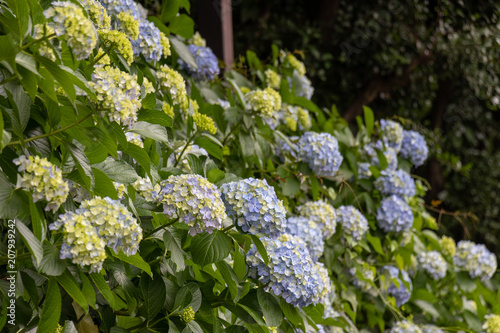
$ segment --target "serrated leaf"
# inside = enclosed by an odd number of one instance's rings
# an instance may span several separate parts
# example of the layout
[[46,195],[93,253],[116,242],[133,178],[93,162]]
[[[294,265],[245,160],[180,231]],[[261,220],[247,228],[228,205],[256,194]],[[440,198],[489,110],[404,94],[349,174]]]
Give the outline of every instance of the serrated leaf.
[[120,160],[115,160],[111,157],[109,157],[103,162],[98,164],[94,164],[93,167],[101,171],[105,174],[112,180],[119,183],[126,184],[130,184],[135,182],[139,177],[133,167],[125,162]]
[[161,276],[155,274],[155,278],[153,279],[148,275],[142,274],[140,281],[140,286],[144,300],[144,305],[143,305],[146,317],[150,320],[154,318],[164,306],[166,296],[166,292],[165,285]]
[[196,235],[192,241],[191,247],[192,261],[202,266],[222,260],[228,256],[232,248],[232,243],[231,238],[221,231],[215,231],[210,234],[206,232]]
[[62,274],[65,270],[67,266],[65,260],[60,259],[60,252],[56,246],[47,242],[43,243],[43,258],[39,267],[39,271],[46,274],[50,276],[57,276]]
[[129,129],[130,132],[136,133],[148,138],[159,141],[169,142],[168,134],[166,130],[163,126],[156,124],[152,124],[142,121],[140,121],[133,124]]
[[184,251],[182,250],[181,237],[177,229],[173,228],[165,228],[163,236],[164,243],[166,250],[170,251],[172,260],[177,265],[177,271],[184,271],[185,267]]
[[150,265],[146,262],[144,260],[139,254],[129,255],[127,255],[121,251],[118,253],[114,253],[114,251],[112,251],[112,255],[117,258],[138,268],[145,272],[150,276],[152,277],[152,274]]

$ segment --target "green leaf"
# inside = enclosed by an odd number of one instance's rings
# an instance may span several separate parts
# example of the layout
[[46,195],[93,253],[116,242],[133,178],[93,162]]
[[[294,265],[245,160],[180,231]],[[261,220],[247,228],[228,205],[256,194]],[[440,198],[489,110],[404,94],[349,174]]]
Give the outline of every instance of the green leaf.
[[282,298],[279,299],[280,306],[282,310],[285,317],[286,318],[295,326],[303,325],[303,322],[302,318],[299,313],[298,309],[296,308],[292,305],[288,303]]
[[179,311],[188,307],[192,300],[193,296],[191,289],[186,286],[184,286],[176,293],[175,300],[173,307],[173,312]]
[[109,197],[116,200],[118,199],[117,192],[115,188],[111,179],[104,173],[100,169],[92,168],[94,174],[95,180],[94,194],[104,197]]
[[382,151],[378,149],[376,149],[377,154],[380,168],[380,170],[383,170],[387,168],[388,164],[388,163],[387,159]]
[[166,114],[162,111],[154,110],[150,110],[142,109],[138,114],[138,121],[146,122],[152,124],[157,124],[166,127],[172,127],[173,121],[171,117]]
[[255,235],[251,235],[252,240],[258,251],[262,257],[265,264],[267,265],[269,261],[268,255],[265,247],[258,237]]
[[151,168],[151,163],[149,155],[148,155],[144,149],[134,144],[128,144],[127,148],[126,149],[122,149],[122,151],[136,160],[144,169],[147,173],[149,173]]
[[257,291],[257,295],[258,301],[262,309],[267,326],[274,327],[279,327],[283,319],[283,314],[281,310],[280,305],[274,296],[270,294],[259,288]]
[[210,155],[220,160],[224,159],[223,158],[223,155],[222,150],[219,145],[218,145],[212,141],[212,140],[205,136],[201,136],[203,137],[197,137],[194,142],[194,143],[200,147],[205,149]]
[[231,238],[221,231],[215,231],[210,234],[206,232],[197,235],[192,239],[191,250],[192,258],[193,262],[202,266],[219,261],[228,256],[232,248],[232,243]]
[[180,0],[163,0],[162,7],[161,16],[161,20],[164,24],[165,23],[169,22],[171,19],[175,17],[179,10],[180,4]]
[[212,169],[207,173],[207,177],[210,182],[215,184],[216,183],[224,179],[225,178],[225,174],[222,170],[216,169]]
[[116,252],[112,251],[112,255],[117,258],[138,268],[145,272],[150,276],[152,277],[152,274],[150,265],[146,262],[143,259],[140,255],[136,253],[137,254],[127,256],[123,251],[118,252],[120,253],[114,253]]
[[21,40],[23,40],[28,29],[30,23],[29,8],[28,4],[26,0],[5,0],[8,4],[14,15],[16,15],[17,21],[16,19],[17,27],[17,33]]
[[192,333],[203,333],[203,331],[199,324],[195,321],[194,320],[187,323],[187,327],[189,328]]
[[235,240],[234,247],[235,245],[235,250],[233,255],[234,259],[234,263],[233,268],[240,282],[243,280],[246,274],[246,270],[247,270],[245,254],[236,241]]
[[87,302],[85,297],[74,278],[68,270],[66,269],[62,275],[56,277],[56,279],[59,283],[66,291],[80,306],[83,310],[87,309]]
[[172,18],[170,21],[169,27],[171,32],[187,39],[191,38],[193,36],[194,32],[194,22],[188,15],[184,14],[180,14]]
[[38,290],[36,283],[32,277],[26,273],[24,272],[20,272],[21,280],[22,280],[22,284],[30,299],[32,300],[33,304],[37,304],[39,303],[39,299]]
[[133,124],[129,129],[130,132],[136,133],[148,138],[159,141],[169,142],[168,134],[166,130],[163,126],[156,124],[152,124],[142,121],[140,121]]
[[293,197],[299,192],[300,188],[300,182],[295,178],[286,178],[284,182],[280,180],[280,185],[282,190],[282,194],[286,196]]
[[118,310],[120,309],[116,308],[115,299],[113,293],[102,275],[98,273],[91,273],[90,276],[91,279],[94,283],[97,288],[101,293],[102,295],[114,310]]
[[174,228],[166,227],[163,236],[164,243],[166,250],[170,251],[172,261],[177,265],[177,271],[181,271],[185,269],[185,265],[184,252],[182,249],[181,236],[178,230]]
[[365,123],[367,131],[368,136],[370,137],[373,132],[374,124],[374,114],[370,107],[365,106],[363,107]]
[[44,306],[42,310],[37,332],[55,332],[58,325],[58,323],[61,313],[61,306],[62,302],[59,287],[54,277],[50,277],[49,280]]
[[87,302],[91,307],[95,309],[96,307],[96,297],[94,289],[89,279],[86,274],[87,273],[81,272],[80,273],[80,277],[82,281],[82,291],[86,298]]
[[378,253],[385,256],[385,253],[382,247],[380,239],[377,237],[372,236],[370,233],[367,233],[365,237],[366,237],[367,241],[370,243],[377,253]]
[[71,143],[66,143],[66,147],[70,152],[72,156],[83,179],[85,180],[84,176],[88,177],[90,188],[91,191],[95,184],[94,174],[93,174],[91,166],[89,161],[82,149]]
[[109,156],[104,162],[97,164],[93,165],[93,167],[101,171],[105,174],[112,180],[119,183],[126,184],[130,184],[135,182],[139,177],[133,167],[125,162],[120,160],[116,160]]
[[34,234],[42,243],[45,238],[45,234],[47,226],[46,227],[46,222],[44,218],[42,218],[43,214],[40,213],[40,210],[38,206],[31,200],[29,200],[30,209],[31,221],[32,226]]
[[215,263],[216,266],[218,270],[221,274],[228,287],[228,288],[233,299],[234,300],[237,298],[238,294],[238,278],[230,266],[224,261],[220,261]]
[[175,36],[171,36],[169,37],[171,45],[175,51],[183,61],[187,63],[191,68],[196,69],[198,68],[196,60],[185,44],[176,37]]
[[160,275],[156,274],[154,279],[151,279],[151,277],[143,273],[140,280],[140,286],[144,300],[144,304],[143,306],[147,319],[150,320],[154,318],[159,312],[163,307],[165,302],[166,296],[166,289],[163,280]]
[[39,266],[43,258],[43,248],[39,240],[35,236],[32,232],[24,223],[19,220],[16,220],[16,227],[20,234],[25,244],[28,248]]
[[60,259],[60,252],[56,245],[51,244],[46,241],[43,245],[43,258],[39,267],[39,271],[46,274],[50,276],[56,276],[61,275],[65,271],[67,266],[65,260]]

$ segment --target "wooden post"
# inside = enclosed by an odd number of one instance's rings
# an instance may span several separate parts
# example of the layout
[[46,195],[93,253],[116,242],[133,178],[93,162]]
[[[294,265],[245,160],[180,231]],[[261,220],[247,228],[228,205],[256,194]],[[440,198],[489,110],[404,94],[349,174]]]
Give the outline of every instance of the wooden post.
[[226,65],[226,68],[231,68],[234,62],[233,30],[232,17],[232,0],[200,0],[198,3],[198,29],[201,34],[206,40],[209,47],[213,50],[217,57],[223,60]]

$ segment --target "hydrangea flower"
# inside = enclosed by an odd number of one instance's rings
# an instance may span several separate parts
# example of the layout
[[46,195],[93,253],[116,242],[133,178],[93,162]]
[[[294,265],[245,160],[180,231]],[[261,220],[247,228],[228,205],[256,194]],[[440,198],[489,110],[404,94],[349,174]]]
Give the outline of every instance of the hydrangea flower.
[[382,139],[385,146],[395,149],[396,152],[399,152],[401,148],[403,137],[403,129],[401,125],[395,121],[382,119],[380,122],[382,134]]
[[413,197],[416,193],[416,188],[415,183],[410,175],[406,172],[400,169],[394,171],[390,170],[386,170],[382,171],[380,176],[375,182],[375,188],[380,191],[384,195],[398,195],[404,197]]
[[371,164],[366,162],[362,162],[358,164],[358,179],[369,179],[372,175],[372,173],[370,169]]
[[423,164],[427,158],[429,150],[426,142],[424,136],[419,133],[415,131],[409,131],[403,130],[403,138],[401,147],[400,154],[403,158],[408,159],[416,167],[417,167]]
[[[411,279],[406,271],[402,270],[400,271],[397,267],[387,265],[381,269],[387,271],[392,279],[396,279],[399,285],[399,288],[393,283],[387,288],[387,292],[396,299],[396,305],[399,307],[406,303],[410,299],[411,295],[412,285]],[[409,290],[405,285],[399,278],[400,272],[404,281],[409,285]]]
[[215,76],[219,74],[220,71],[217,58],[210,47],[198,46],[192,44],[187,46],[189,50],[196,60],[197,68],[192,67],[181,59],[178,60],[181,69],[185,70],[194,78],[198,80],[209,81],[213,80]]
[[400,197],[395,195],[391,195],[383,200],[377,210],[377,221],[380,228],[386,232],[391,232],[400,233],[409,230],[413,224],[413,214],[410,207],[405,200]]
[[189,173],[191,172],[191,168],[189,164],[188,155],[192,154],[198,157],[203,156],[208,156],[208,152],[203,148],[202,148],[197,145],[189,145],[185,150],[182,156],[180,155],[185,146],[185,142],[183,142],[183,145],[178,147],[175,152],[170,155],[167,162],[167,166],[175,167],[176,160],[176,156],[181,159],[177,166],[179,168],[184,172]]
[[268,69],[264,71],[266,85],[274,89],[279,90],[280,88],[281,76],[273,70],[272,69]]
[[100,47],[99,49],[96,56],[94,57],[94,61],[97,61],[95,65],[93,66],[97,67],[101,67],[112,64],[111,63],[111,61],[109,55],[104,52]]
[[[55,33],[54,29],[48,24],[36,24],[34,30],[33,39],[40,39],[44,37],[47,37]],[[49,45],[50,41],[46,41],[39,42],[39,47],[38,51],[40,55],[48,58],[53,61],[57,60],[53,49]]]
[[191,39],[188,40],[188,43],[196,46],[205,47],[206,45],[206,41],[201,35],[199,32],[195,32]]
[[389,333],[423,333],[421,329],[416,325],[410,322],[411,321],[403,320],[405,321],[400,321],[394,324],[394,326],[390,329]]
[[323,283],[323,288],[319,295],[320,302],[324,307],[324,313],[323,318],[334,318],[339,316],[338,312],[334,310],[332,305],[336,298],[335,287],[330,278],[328,271],[325,267],[323,263],[317,262],[316,265],[320,277]]
[[144,92],[143,97],[144,99],[145,95],[152,93],[155,93],[155,89],[152,83],[145,77],[143,78],[143,82],[142,84],[144,88]]
[[19,166],[18,171],[23,173],[20,186],[29,191],[32,190],[33,203],[44,199],[48,203],[44,210],[54,212],[65,202],[69,192],[68,183],[63,180],[61,170],[46,159],[38,156],[30,156],[27,158],[23,155],[13,160],[13,163]]
[[89,83],[96,94],[98,100],[101,107],[108,109],[108,115],[109,119],[125,126],[131,126],[137,119],[137,113],[141,106],[140,95],[141,90],[137,82],[137,77],[121,71],[117,68],[109,66],[97,67],[92,75],[92,82]]
[[497,315],[492,314],[485,316],[486,320],[482,328],[486,330],[486,333],[499,333],[500,331],[500,315]]
[[368,221],[359,210],[352,206],[341,206],[336,209],[337,217],[337,221],[342,227],[343,233],[351,237],[355,241],[360,241],[364,236],[368,230]]
[[195,319],[195,313],[191,306],[180,311],[180,316],[183,322],[188,323]]
[[106,256],[104,247],[107,246],[111,248],[116,252],[122,250],[127,255],[133,255],[139,250],[139,244],[142,239],[142,230],[137,221],[127,209],[127,208],[118,201],[108,198],[95,197],[91,199],[83,201],[80,207],[74,212],[68,212],[59,216],[59,219],[49,225],[49,230],[59,230],[62,228],[64,243],[61,249],[61,259],[67,258],[71,258],[73,263],[83,266],[91,265],[91,271],[99,271]]
[[128,36],[130,39],[135,40],[139,38],[139,32],[140,34],[139,25],[139,21],[134,18],[130,13],[124,12],[120,12],[116,17],[119,23],[119,30]]
[[44,11],[44,15],[49,22],[47,24],[54,29],[55,34],[59,37],[63,36],[66,43],[72,50],[77,60],[87,59],[97,44],[96,32],[90,19],[87,18],[84,13],[82,8],[75,4],[68,1],[55,1],[51,4],[52,6]]
[[295,142],[299,141],[299,137],[295,136],[293,136],[288,138],[292,145],[291,147],[287,142],[283,141],[285,140],[280,140],[279,142],[276,146],[276,155],[284,162],[286,157],[290,157],[294,160],[298,160],[298,146]]
[[111,29],[111,19],[106,10],[100,2],[96,0],[79,0],[79,1],[88,13],[90,18],[96,25],[100,29]]
[[134,0],[99,0],[102,4],[107,10],[110,15],[118,16],[122,12],[130,14],[135,20],[139,20],[142,17],[137,4]]
[[451,257],[455,256],[456,252],[456,245],[455,241],[451,237],[445,236],[444,236],[440,239],[439,243],[441,247],[442,251],[443,254],[449,257]]
[[266,180],[260,180],[252,178],[248,178],[242,180],[224,184],[221,187],[223,201],[226,205],[229,216],[236,218],[236,224],[241,228],[243,232],[253,234],[261,233],[269,237],[275,238],[286,229],[286,211],[281,200],[277,198],[274,187],[268,185]]
[[231,106],[229,102],[229,101],[218,98],[215,104],[221,105],[220,106],[224,109],[226,109],[230,107]]
[[260,238],[266,249],[269,261],[266,265],[254,244],[247,253],[246,260],[249,267],[249,276],[259,280],[262,284],[266,285],[266,290],[280,296],[287,302],[294,306],[303,307],[319,302],[321,293],[323,292],[324,286],[319,273],[318,268],[312,260],[305,243],[297,237],[284,234],[277,239],[273,239],[266,237]]
[[440,328],[434,325],[429,325],[429,324],[421,327],[423,333],[445,333]]
[[132,40],[132,45],[134,53],[134,56],[138,57],[141,53],[145,57],[146,61],[151,62],[155,62],[160,60],[163,53],[163,49],[160,31],[153,23],[143,19],[139,19],[139,35],[137,39]]
[[162,107],[162,111],[173,119],[175,116],[175,114],[173,106],[167,103],[163,103]]
[[162,49],[162,54],[164,58],[166,58],[171,55],[170,42],[167,36],[162,32],[160,32],[161,43]]
[[127,191],[127,190],[124,184],[119,183],[115,182],[113,182],[113,184],[117,192],[117,196],[119,200],[121,200],[125,198],[125,194]]
[[298,216],[300,217],[292,217],[288,218],[285,231],[287,233],[296,236],[300,238],[305,242],[313,260],[316,261],[322,256],[324,249],[324,244],[322,230],[320,226],[316,223],[304,217]]
[[193,235],[206,231],[210,233],[214,230],[220,229],[227,216],[225,210],[224,204],[221,199],[219,189],[205,178],[198,175],[172,175],[160,183],[161,189],[153,199],[157,202],[163,204],[164,213],[171,218],[179,217],[180,220],[189,226],[190,234]]
[[192,115],[193,120],[197,127],[198,131],[207,131],[211,133],[211,134],[215,134],[217,133],[217,129],[215,125],[214,120],[210,117],[206,115],[196,112],[195,112],[193,116]]
[[285,57],[284,61],[285,65],[295,70],[302,76],[306,75],[306,70],[305,65],[292,54],[288,53]]
[[144,143],[143,143],[141,135],[131,132],[126,132],[125,134],[127,141],[128,142],[136,145],[142,148],[144,148]]
[[396,170],[398,164],[397,153],[393,148],[389,147],[385,148],[381,140],[379,140],[374,143],[370,143],[365,146],[364,150],[371,160],[372,165],[376,165],[376,166],[380,167],[378,155],[376,149],[381,150],[387,162],[387,166],[385,170]]
[[113,50],[118,54],[122,55],[129,65],[134,61],[134,55],[131,43],[127,36],[123,32],[116,30],[110,30],[104,29],[98,31],[101,42],[109,48]]
[[280,94],[273,89],[268,87],[263,90],[259,89],[251,91],[245,94],[245,99],[248,104],[252,110],[256,112],[265,117],[272,117],[274,113],[278,112],[281,107],[281,98]]
[[306,99],[310,99],[314,93],[314,89],[310,81],[305,75],[301,75],[297,70],[295,70],[293,79],[290,77],[287,78],[289,85],[290,90],[294,89],[293,90],[294,95],[306,98]]
[[165,65],[162,65],[159,72],[157,72],[158,79],[162,87],[170,93],[173,103],[180,105],[184,104],[187,100],[187,94],[185,82],[181,74],[176,71]]
[[328,133],[323,133],[307,132],[301,136],[298,144],[299,148],[299,156],[303,161],[308,163],[309,167],[319,176],[335,176],[343,160],[342,154],[341,156],[337,139]]
[[436,251],[430,251],[422,253],[418,256],[418,261],[424,270],[435,280],[439,280],[445,277],[447,268],[446,262],[440,253]]
[[353,283],[355,287],[356,287],[363,292],[369,292],[373,290],[374,289],[371,283],[373,283],[375,278],[375,268],[365,263],[363,263],[363,264],[360,268],[360,272],[363,277],[366,280],[360,279],[356,276],[356,268],[352,268],[350,269],[350,273],[354,276]]
[[154,186],[149,178],[139,178],[137,181],[132,184],[136,192],[137,192],[149,202],[154,202],[158,196],[158,194],[161,190],[161,189],[160,185],[156,184]]
[[337,220],[337,216],[335,211],[333,207],[325,201],[321,200],[316,201],[309,201],[302,205],[296,207],[296,210],[299,215],[306,218],[310,221],[314,222],[321,228],[324,239],[330,238],[335,232]]
[[497,269],[497,261],[495,255],[488,250],[483,244],[478,244],[468,241],[460,241],[457,245],[456,254],[453,259],[454,262],[460,269],[468,271],[471,278],[480,277],[483,282],[490,279]]

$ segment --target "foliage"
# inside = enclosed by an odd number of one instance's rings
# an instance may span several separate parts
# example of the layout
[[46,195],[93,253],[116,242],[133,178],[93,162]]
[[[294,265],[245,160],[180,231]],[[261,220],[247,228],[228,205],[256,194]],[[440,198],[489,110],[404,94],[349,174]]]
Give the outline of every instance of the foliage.
[[[263,62],[250,50],[245,57],[250,67],[244,76],[241,69],[229,71],[219,78],[215,69],[204,75],[189,43],[201,45],[200,36],[193,37],[193,21],[178,9],[191,10],[188,1],[167,1],[157,17],[143,18],[143,11],[131,0],[44,2],[11,0],[0,3],[2,29],[0,118],[0,215],[2,219],[1,274],[16,270],[16,321],[14,326],[6,321],[6,306],[2,306],[1,328],[11,332],[36,328],[41,332],[67,331],[94,332],[290,332],[383,330],[398,332],[432,323],[449,330],[480,332],[483,326],[488,333],[497,332],[500,294],[496,258],[482,245],[462,241],[457,247],[449,238],[438,239],[435,222],[424,206],[425,182],[411,175],[412,163],[396,153],[411,151],[412,141],[402,139],[410,134],[394,121],[375,122],[372,110],[366,107],[355,134],[334,109],[321,108],[309,99],[313,91],[301,61],[273,46],[271,61]],[[102,33],[108,14],[110,30],[123,33],[126,39],[109,43],[112,32]],[[2,305],[10,302],[9,283],[3,279],[0,285]],[[132,63],[123,52],[128,40],[134,50]],[[15,238],[15,265],[9,255]],[[54,21],[54,7],[61,8],[60,18]],[[398,225],[398,214],[404,214],[404,225]],[[367,166],[363,174],[359,173],[360,164]],[[269,69],[278,75],[269,80]]]

